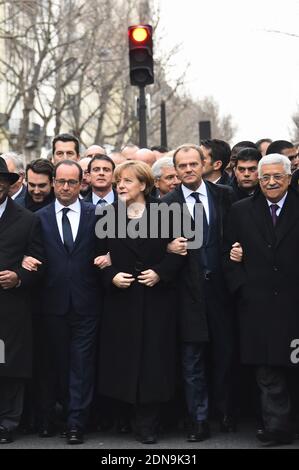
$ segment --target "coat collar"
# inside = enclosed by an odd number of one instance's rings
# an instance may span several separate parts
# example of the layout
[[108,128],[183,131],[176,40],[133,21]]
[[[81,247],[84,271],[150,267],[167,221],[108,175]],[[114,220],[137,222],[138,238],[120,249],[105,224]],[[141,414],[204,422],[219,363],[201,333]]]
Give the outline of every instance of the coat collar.
[[291,188],[289,188],[288,194],[283,207],[278,218],[276,227],[274,230],[268,204],[266,199],[262,192],[259,192],[251,198],[252,208],[252,215],[264,239],[269,243],[274,243],[276,247],[291,229],[298,219],[299,217],[299,195]]

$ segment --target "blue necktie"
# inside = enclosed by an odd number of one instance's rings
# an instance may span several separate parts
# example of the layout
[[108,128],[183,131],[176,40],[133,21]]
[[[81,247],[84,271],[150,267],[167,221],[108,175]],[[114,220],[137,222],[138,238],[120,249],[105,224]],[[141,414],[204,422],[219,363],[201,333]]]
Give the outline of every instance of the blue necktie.
[[104,207],[107,203],[108,202],[104,199],[99,199],[97,203],[97,205],[101,205],[99,206]]
[[70,209],[68,208],[63,208],[62,210],[63,214],[62,219],[62,226],[63,238],[64,244],[68,252],[70,253],[73,248],[74,243],[72,231],[70,222],[68,217],[67,214]]
[[[204,207],[203,208],[203,245],[207,245],[206,244],[208,237],[208,224],[206,215]],[[196,203],[198,203],[202,204],[202,202],[198,193],[196,192],[194,192],[189,195],[191,196],[195,199]],[[194,219],[195,211],[195,204],[194,206],[194,213],[193,217]]]

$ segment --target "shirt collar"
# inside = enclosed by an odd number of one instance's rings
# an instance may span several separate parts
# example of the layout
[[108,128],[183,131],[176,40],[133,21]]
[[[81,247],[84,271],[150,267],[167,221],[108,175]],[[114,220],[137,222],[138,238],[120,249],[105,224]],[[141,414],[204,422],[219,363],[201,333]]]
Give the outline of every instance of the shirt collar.
[[200,185],[195,191],[188,188],[182,184],[182,189],[185,199],[190,196],[193,192],[195,192],[199,193],[199,195],[208,197],[207,196],[207,189],[205,184],[203,180],[202,181]]
[[94,205],[98,205],[97,204],[100,199],[104,199],[107,203],[108,204],[113,204],[114,200],[114,192],[112,189],[111,191],[104,196],[105,197],[100,197],[92,191],[92,201]]
[[18,195],[22,192],[23,188],[23,184],[18,191],[12,196],[11,197],[12,200],[16,199]]
[[[281,210],[283,206],[288,193],[287,191],[286,193],[281,200],[275,203],[276,204],[278,205]],[[267,202],[269,207],[273,204],[275,204],[267,199]]]
[[8,199],[7,197],[4,202],[1,204],[0,205],[0,216],[3,214],[6,208]]
[[71,210],[75,212],[80,213],[81,206],[80,203],[79,199],[78,199],[72,204],[68,206],[63,206],[56,198],[55,203],[55,212],[56,214],[60,212],[66,207]]

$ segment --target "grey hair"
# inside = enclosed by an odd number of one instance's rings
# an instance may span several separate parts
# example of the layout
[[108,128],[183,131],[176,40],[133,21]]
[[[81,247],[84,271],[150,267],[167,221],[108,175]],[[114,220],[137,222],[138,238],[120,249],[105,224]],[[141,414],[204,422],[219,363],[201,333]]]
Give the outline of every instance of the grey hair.
[[25,164],[24,157],[22,154],[18,154],[14,152],[7,152],[1,155],[4,159],[5,161],[10,160],[15,164],[16,169],[16,173],[21,174],[25,174]]
[[285,172],[287,175],[291,175],[291,163],[288,157],[285,156],[280,154],[274,153],[275,154],[270,154],[263,157],[261,159],[258,164],[258,173],[259,179],[262,175],[262,167],[263,165],[272,164],[282,164]]
[[164,156],[166,157],[162,157],[158,160],[152,165],[152,169],[154,176],[155,180],[156,179],[160,178],[162,174],[161,170],[163,169],[161,168],[174,168],[173,158],[168,156]]

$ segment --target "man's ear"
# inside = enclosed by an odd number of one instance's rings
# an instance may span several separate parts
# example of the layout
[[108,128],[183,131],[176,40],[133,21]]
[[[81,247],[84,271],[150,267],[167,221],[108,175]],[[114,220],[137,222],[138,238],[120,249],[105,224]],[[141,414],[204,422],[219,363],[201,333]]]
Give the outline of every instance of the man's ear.
[[213,163],[213,168],[215,171],[219,171],[221,169],[222,165],[223,164],[221,160],[218,160]]

